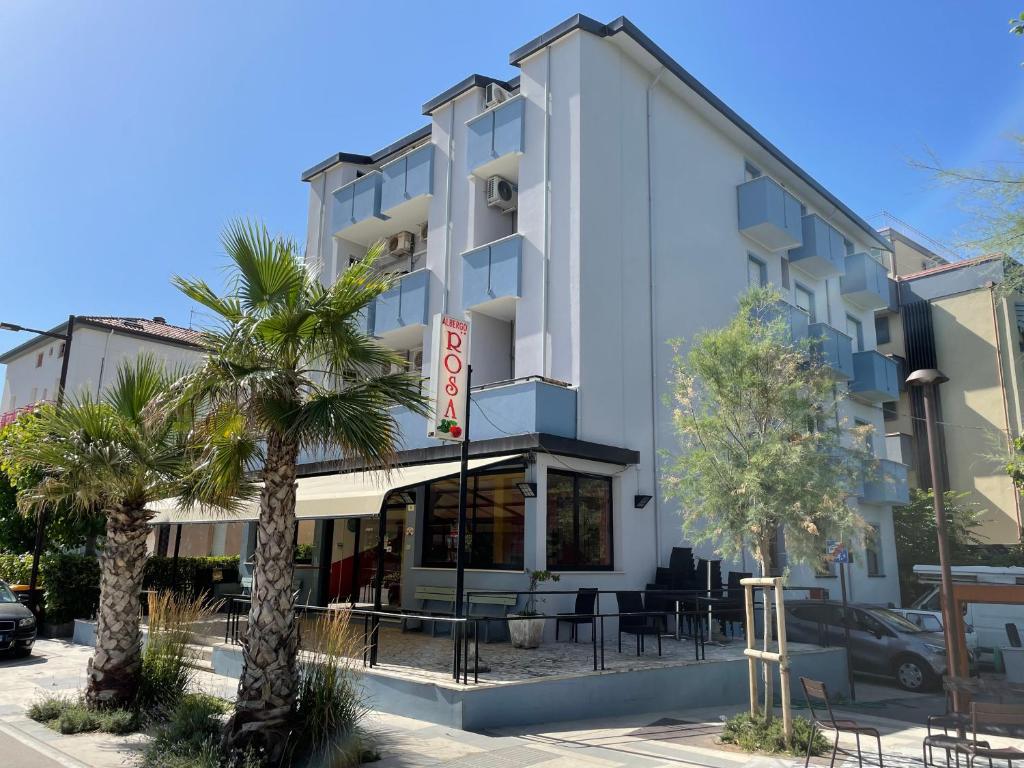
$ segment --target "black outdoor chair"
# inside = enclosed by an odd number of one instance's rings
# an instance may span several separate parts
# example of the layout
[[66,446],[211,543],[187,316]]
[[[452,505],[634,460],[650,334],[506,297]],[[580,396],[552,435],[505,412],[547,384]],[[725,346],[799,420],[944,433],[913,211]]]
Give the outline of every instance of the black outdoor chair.
[[1018,648],[1022,647],[1022,640],[1017,626],[1014,623],[1010,622],[1005,624],[1005,628],[1009,643],[1011,647]]
[[746,617],[744,601],[744,587],[740,584],[740,580],[753,576],[748,572],[729,572],[725,598],[726,604],[718,611],[718,617],[722,627],[723,634],[728,634],[727,630],[729,625],[738,624],[742,635],[745,631],[746,623]]
[[572,614],[560,613],[556,621],[556,643],[559,639],[559,630],[562,623],[570,624],[570,639],[574,642],[578,642],[578,626],[583,625],[590,625],[593,629],[593,619],[586,615],[593,615],[598,592],[597,588],[581,588],[578,589]]
[[966,739],[964,745],[957,751],[967,755],[967,767],[972,768],[976,758],[986,759],[991,767],[993,760],[1005,761],[1010,768],[1016,763],[1024,762],[1024,751],[1017,746],[993,747],[978,739],[980,725],[983,733],[999,733],[1018,738],[1024,735],[1024,704],[1006,704],[983,701],[971,701],[971,729],[973,733],[973,739]]
[[[825,683],[800,676],[800,680],[808,707],[812,728],[808,743],[808,749],[805,761],[805,768],[808,767],[816,731],[835,731],[835,738],[829,768],[833,768],[838,750],[840,733],[851,733],[855,736],[859,766],[864,764],[859,738],[862,734],[875,737],[878,747],[878,768],[884,768],[879,730],[872,727],[859,725],[856,721],[836,718],[833,714]],[[820,717],[815,707],[816,702],[819,709],[823,704],[827,714],[826,718]]]
[[[644,652],[645,648],[644,637],[653,635],[657,640],[658,656],[662,655],[661,638],[661,626],[664,616],[642,615],[619,615],[618,620],[618,652],[622,653],[622,633],[633,635],[635,639],[637,656]],[[644,614],[645,608],[642,597],[640,592],[632,591],[616,592],[619,614]]]

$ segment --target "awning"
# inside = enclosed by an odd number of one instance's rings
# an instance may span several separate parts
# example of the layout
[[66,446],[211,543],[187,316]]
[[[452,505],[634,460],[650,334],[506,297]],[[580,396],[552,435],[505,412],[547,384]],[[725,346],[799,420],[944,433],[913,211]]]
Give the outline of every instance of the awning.
[[[396,468],[389,471],[376,470],[300,478],[297,485],[296,516],[300,519],[329,519],[377,515],[387,495],[394,491],[411,488],[420,484],[459,475],[460,461],[442,462]],[[248,501],[242,509],[231,512],[222,509],[194,506],[182,508],[175,497],[150,504],[148,508],[158,513],[150,520],[150,525],[167,524],[243,522],[257,520],[259,513],[259,498]],[[468,467],[470,471],[522,459],[520,454],[507,455],[469,460]]]

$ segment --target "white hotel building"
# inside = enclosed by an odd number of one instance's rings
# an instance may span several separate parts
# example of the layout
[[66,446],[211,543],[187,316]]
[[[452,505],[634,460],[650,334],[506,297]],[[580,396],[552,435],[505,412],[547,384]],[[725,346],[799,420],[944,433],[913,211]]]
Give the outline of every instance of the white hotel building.
[[[659,454],[679,450],[666,404],[672,354],[666,340],[724,324],[737,311],[737,298],[751,282],[771,282],[785,295],[795,332],[822,336],[822,352],[835,370],[845,418],[873,425],[872,447],[891,478],[864,484],[856,504],[878,535],[869,551],[854,551],[852,599],[882,604],[898,601],[891,507],[906,500],[905,467],[887,456],[881,403],[898,399],[897,364],[876,352],[874,312],[889,305],[889,280],[877,258],[891,247],[869,225],[717,98],[624,17],[607,24],[576,15],[509,54],[520,75],[507,83],[474,74],[423,105],[424,127],[369,156],[339,152],[303,173],[310,190],[307,255],[328,283],[382,238],[393,251],[383,268],[407,273],[366,317],[368,331],[429,372],[430,321],[444,311],[470,320],[473,376],[472,457],[504,457],[505,474],[490,468],[471,487],[469,588],[526,589],[525,568],[561,571],[559,587],[644,588],[682,540],[679,506],[663,497]],[[389,506],[386,543],[390,600],[415,610],[417,587],[453,585],[454,479],[413,487]],[[351,579],[365,584],[377,522],[368,516],[362,523],[305,522],[315,546],[309,592],[322,600],[347,595]],[[425,420],[401,413],[404,464],[453,461],[459,449],[427,438]],[[791,583],[839,591],[835,577],[796,568]],[[302,475],[325,474],[342,465],[309,458]],[[751,558],[723,565],[723,571],[756,569]],[[535,483],[536,498],[525,498],[514,484]],[[635,496],[654,496],[641,509]]]

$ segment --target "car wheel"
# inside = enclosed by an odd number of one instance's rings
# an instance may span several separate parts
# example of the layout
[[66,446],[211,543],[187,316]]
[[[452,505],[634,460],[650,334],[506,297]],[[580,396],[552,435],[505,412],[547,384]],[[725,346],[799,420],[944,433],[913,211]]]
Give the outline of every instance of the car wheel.
[[20,658],[25,658],[30,656],[32,652],[31,647],[26,649],[19,649],[15,651],[15,657]]
[[929,665],[920,658],[911,656],[906,656],[898,659],[894,667],[896,680],[900,687],[910,692],[923,692],[932,689],[935,683],[935,676]]

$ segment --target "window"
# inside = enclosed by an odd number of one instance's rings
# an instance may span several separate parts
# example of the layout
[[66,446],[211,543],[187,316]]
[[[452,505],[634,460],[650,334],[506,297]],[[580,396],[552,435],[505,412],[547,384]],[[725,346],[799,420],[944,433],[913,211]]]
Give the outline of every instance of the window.
[[53,347],[52,344],[49,348],[48,346],[48,356],[52,357],[53,355]]
[[855,246],[853,242],[846,238],[844,238],[844,249],[846,255],[853,255]]
[[58,357],[61,358],[64,356],[65,352],[65,342],[62,342],[59,346]]
[[883,402],[882,406],[883,414],[884,421],[895,421],[898,417],[897,402],[893,401],[891,402]]
[[878,577],[884,575],[882,554],[881,530],[879,525],[875,524],[869,524],[865,532],[865,555],[868,576]]
[[847,333],[851,338],[853,342],[853,352],[860,352],[864,350],[864,345],[863,326],[860,320],[848,314],[846,318],[847,324]]
[[35,367],[39,368],[43,365],[44,353],[40,351],[37,355]]
[[748,287],[764,287],[767,283],[767,270],[765,262],[752,254],[748,254],[747,269]]
[[[469,476],[467,487],[467,567],[475,568],[520,570],[523,566],[525,500],[515,483],[524,481],[524,472],[495,472]],[[453,567],[456,563],[459,483],[457,477],[432,483],[429,487],[424,523],[422,566]]]
[[929,632],[942,632],[943,628],[940,620],[935,616],[928,614],[912,614],[915,623],[923,630]]
[[815,301],[814,293],[802,285],[797,283],[794,290],[795,305],[807,313],[811,323],[816,322]]
[[876,344],[885,344],[890,343],[890,318],[886,315],[875,317]]
[[612,478],[555,471],[548,471],[547,491],[547,567],[552,570],[610,570],[613,566],[612,527]]
[[751,162],[747,161],[745,163],[745,181],[750,181],[754,179],[759,178],[762,174],[761,170]]
[[790,288],[790,284],[789,263],[787,258],[782,258],[781,263],[781,278],[782,286],[785,290]]

